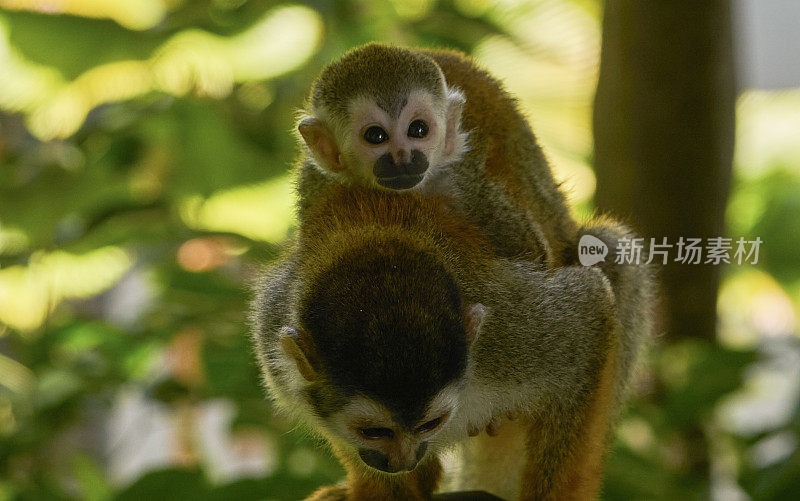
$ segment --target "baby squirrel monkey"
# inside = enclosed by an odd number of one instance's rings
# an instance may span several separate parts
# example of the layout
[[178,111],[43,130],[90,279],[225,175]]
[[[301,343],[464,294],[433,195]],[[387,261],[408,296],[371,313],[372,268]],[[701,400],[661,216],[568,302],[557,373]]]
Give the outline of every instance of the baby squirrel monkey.
[[300,223],[302,227],[305,210],[323,188],[336,184],[394,190],[411,189],[450,196],[452,203],[472,222],[486,229],[497,254],[508,257],[526,256],[555,267],[573,257],[570,251],[576,227],[537,141],[516,103],[500,83],[459,52],[408,49],[372,43],[353,50],[325,68],[313,86],[305,111],[301,115],[297,128],[306,148],[300,175]]
[[[615,296],[604,274],[592,267],[563,267],[549,270],[526,261],[497,258],[482,231],[445,206],[441,198],[412,193],[393,193],[339,186],[325,191],[311,208],[292,253],[265,276],[253,306],[254,340],[267,386],[278,404],[328,439],[348,472],[347,485],[321,489],[313,498],[319,500],[429,500],[442,471],[436,454],[467,437],[470,428],[481,428],[495,416],[508,412],[519,412],[512,439],[517,448],[500,463],[482,460],[498,452],[492,442],[478,442],[466,452],[464,469],[469,475],[460,486],[486,491],[507,499],[587,499],[596,494],[611,411],[618,405],[627,375],[618,362],[637,348],[622,342],[619,327],[627,313],[615,305]],[[647,294],[646,286],[635,292]]]

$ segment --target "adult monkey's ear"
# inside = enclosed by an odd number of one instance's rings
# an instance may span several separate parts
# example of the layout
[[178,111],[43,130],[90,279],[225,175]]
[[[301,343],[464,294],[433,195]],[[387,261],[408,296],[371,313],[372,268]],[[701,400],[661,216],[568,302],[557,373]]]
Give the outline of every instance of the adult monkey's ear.
[[466,150],[466,134],[461,130],[462,114],[466,100],[463,92],[459,89],[455,87],[448,87],[446,90],[446,128],[444,144],[444,160],[447,162],[454,161],[461,157]]
[[291,358],[295,363],[300,373],[304,379],[310,382],[317,381],[320,377],[312,362],[315,360],[313,348],[306,336],[302,336],[297,330],[291,327],[286,326],[281,329],[279,336],[281,346],[285,354]]
[[341,152],[336,142],[334,135],[325,123],[319,118],[309,115],[305,115],[298,123],[297,128],[300,135],[316,160],[319,167],[335,173],[341,172],[344,168],[341,161]]
[[479,303],[475,303],[466,308],[464,315],[464,321],[467,338],[468,347],[472,345],[479,334],[487,313],[487,308],[483,305]]

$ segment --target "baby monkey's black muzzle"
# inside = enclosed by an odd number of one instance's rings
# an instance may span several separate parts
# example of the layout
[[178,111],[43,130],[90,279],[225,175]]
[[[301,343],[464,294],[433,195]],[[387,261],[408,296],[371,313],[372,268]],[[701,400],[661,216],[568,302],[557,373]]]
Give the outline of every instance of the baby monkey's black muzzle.
[[429,165],[425,154],[418,150],[411,150],[410,161],[397,164],[389,152],[383,155],[376,160],[373,171],[377,181],[381,186],[392,189],[399,190],[412,188],[421,182]]

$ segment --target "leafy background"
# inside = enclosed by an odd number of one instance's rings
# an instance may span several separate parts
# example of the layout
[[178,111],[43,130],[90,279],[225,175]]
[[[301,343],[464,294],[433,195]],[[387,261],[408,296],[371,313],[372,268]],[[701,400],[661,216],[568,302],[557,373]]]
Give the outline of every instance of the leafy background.
[[[343,471],[320,444],[273,411],[264,396],[250,346],[245,318],[250,284],[260,266],[275,258],[294,227],[290,167],[297,156],[292,118],[322,66],[351,47],[372,40],[463,49],[502,79],[519,98],[581,218],[591,213],[593,193],[591,107],[599,62],[601,3],[591,0],[414,0],[281,3],[259,0],[0,0],[0,499],[300,499],[317,486],[338,481]],[[738,98],[735,180],[727,215],[730,236],[760,237],[764,241],[758,266],[729,266],[720,293],[716,342],[662,339],[637,383],[634,403],[622,420],[607,470],[603,499],[800,499],[799,433],[800,351],[796,318],[800,310],[800,141],[800,90],[766,91],[744,89]],[[708,471],[689,467],[685,430],[700,430],[708,444]]]

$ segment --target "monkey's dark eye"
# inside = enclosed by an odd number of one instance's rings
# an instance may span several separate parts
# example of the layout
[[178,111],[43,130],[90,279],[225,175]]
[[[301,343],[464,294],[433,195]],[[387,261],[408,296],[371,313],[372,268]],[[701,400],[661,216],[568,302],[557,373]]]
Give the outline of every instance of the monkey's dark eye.
[[425,137],[428,133],[428,128],[427,124],[422,120],[418,119],[411,122],[408,128],[407,135],[412,138],[421,138]]
[[394,438],[394,432],[390,428],[380,427],[369,427],[367,428],[359,428],[359,433],[365,438],[370,440],[381,439],[390,439]]
[[363,136],[365,140],[369,143],[374,144],[380,144],[388,140],[389,137],[387,132],[382,128],[378,126],[371,126],[364,131]]
[[442,421],[442,417],[438,417],[427,422],[417,428],[416,431],[419,433],[435,430],[439,426]]

